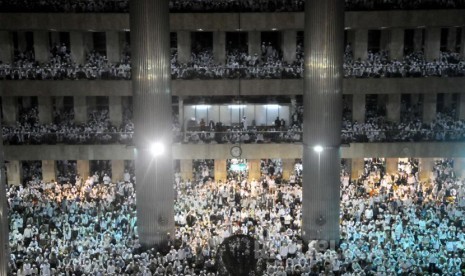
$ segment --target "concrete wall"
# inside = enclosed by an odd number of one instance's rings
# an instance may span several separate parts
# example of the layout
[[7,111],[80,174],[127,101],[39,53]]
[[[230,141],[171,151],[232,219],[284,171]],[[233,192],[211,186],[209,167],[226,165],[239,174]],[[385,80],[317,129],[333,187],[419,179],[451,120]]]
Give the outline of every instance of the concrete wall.
[[[172,93],[176,96],[212,96],[239,95],[239,85],[241,89],[241,95],[301,95],[303,90],[303,79],[287,79],[284,80],[172,80]],[[0,81],[0,97],[13,96],[132,96],[131,82],[119,80],[113,81],[106,80],[92,81],[83,80],[79,81]],[[433,78],[405,78],[367,79],[345,79],[343,94],[417,94],[448,93],[465,93],[465,78]]]
[[[234,13],[176,13],[170,15],[171,30],[175,31],[182,30],[194,30],[201,28],[205,31],[236,31],[239,26],[243,31],[260,30],[270,30],[274,28],[281,30],[302,30],[304,25],[304,13],[244,13],[240,14]],[[129,14],[79,13],[50,13],[46,14],[34,13],[0,13],[1,30],[47,30],[54,29],[60,31],[86,30],[101,31],[109,31],[114,30],[125,31],[129,30]],[[374,29],[385,27],[394,27],[415,28],[419,26],[437,27],[450,26],[465,26],[464,10],[441,10],[431,11],[420,10],[418,11],[383,11],[361,12],[345,12],[345,26],[352,29],[365,28],[369,26]]]
[[[65,145],[45,146],[5,146],[5,160],[129,160],[133,159],[134,153],[134,148],[121,145]],[[341,154],[342,158],[361,158],[368,157],[403,158],[433,158],[448,157],[452,158],[465,157],[465,143],[357,143],[341,148]],[[246,144],[242,146],[242,157],[246,159],[259,159],[274,158],[289,159],[302,158],[302,144]],[[187,145],[177,144],[173,146],[173,159],[227,159],[232,158],[230,154],[231,144],[219,144]]]

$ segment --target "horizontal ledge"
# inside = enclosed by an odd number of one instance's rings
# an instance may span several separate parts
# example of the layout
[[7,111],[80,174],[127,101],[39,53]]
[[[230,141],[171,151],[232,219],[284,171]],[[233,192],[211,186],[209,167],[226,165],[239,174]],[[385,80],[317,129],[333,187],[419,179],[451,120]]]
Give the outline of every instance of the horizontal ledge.
[[[303,95],[304,81],[300,79],[273,79],[271,80],[172,80],[172,95],[177,96],[230,96],[243,95],[248,96],[271,95]],[[19,81],[2,80],[0,84],[0,96],[6,97],[23,96],[132,96],[132,81],[116,80],[88,80],[74,81],[70,80],[56,81],[33,81],[29,80]],[[434,77],[427,78],[394,78],[374,79],[370,78],[362,79],[351,78],[343,80],[343,94],[423,94],[446,93],[465,93],[465,77],[446,78]]]
[[[55,145],[51,146],[4,146],[5,160],[131,160],[134,156],[134,147],[130,146],[116,145]],[[341,158],[348,158],[380,157],[390,158],[416,158],[465,157],[465,142],[423,142],[421,143],[356,143],[341,147]],[[302,158],[303,148],[303,144],[242,144],[242,158],[249,159],[261,159],[272,158],[291,159]],[[175,144],[173,147],[173,159],[228,159],[232,158],[230,150],[233,145],[229,144],[205,144],[201,145],[183,144]]]

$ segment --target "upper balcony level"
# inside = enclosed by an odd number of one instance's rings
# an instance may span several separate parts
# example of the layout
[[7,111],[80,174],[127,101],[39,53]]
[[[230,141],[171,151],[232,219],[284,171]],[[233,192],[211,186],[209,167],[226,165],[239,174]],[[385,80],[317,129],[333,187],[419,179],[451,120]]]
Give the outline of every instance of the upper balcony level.
[[[216,31],[220,30],[234,32],[239,30],[244,31],[299,30],[303,30],[304,22],[304,14],[300,12],[283,12],[279,13],[173,13],[170,17],[171,31]],[[31,31],[40,30],[69,31],[130,31],[129,14],[85,13],[0,13],[1,30],[27,30]],[[345,19],[345,29],[354,29],[415,28],[465,26],[464,9],[452,9],[447,10],[383,11],[376,11],[346,12]]]
[[[195,1],[183,0],[169,0],[170,13],[220,12],[228,13],[235,12],[301,12],[304,10],[305,0],[289,1],[284,0],[264,1],[219,0],[214,1],[200,0]],[[2,12],[45,12],[90,13],[125,13],[129,12],[129,0],[108,0],[104,1],[86,0],[76,0],[72,1],[60,0],[46,0],[33,2],[14,0],[2,2],[0,5]],[[372,10],[411,10],[434,9],[450,9],[465,8],[465,3],[463,0],[441,1],[442,0],[418,1],[403,0],[389,1],[382,1],[378,0],[366,1],[361,1],[345,0],[345,9],[349,11]]]

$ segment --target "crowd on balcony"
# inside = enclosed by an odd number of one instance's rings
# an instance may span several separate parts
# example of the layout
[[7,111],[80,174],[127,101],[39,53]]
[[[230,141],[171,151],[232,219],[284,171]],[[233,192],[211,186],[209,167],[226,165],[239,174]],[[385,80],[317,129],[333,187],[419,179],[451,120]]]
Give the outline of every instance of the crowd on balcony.
[[[305,1],[301,0],[292,1],[286,0],[260,0],[256,1],[232,0],[222,0],[218,1],[204,0],[195,1],[181,0],[171,0],[169,3],[171,12],[179,12],[183,13],[196,12],[296,12],[303,11]],[[125,13],[129,12],[129,0],[73,0],[69,1],[63,0],[46,0],[34,2],[23,0],[4,0],[0,2],[0,10],[3,12],[65,12],[88,13],[98,12],[115,13]],[[395,10],[418,9],[444,9],[465,8],[465,3],[463,0],[435,0],[421,1],[399,0],[374,0],[370,1],[360,0],[345,0],[345,6],[346,10]]]
[[[179,61],[177,51],[173,50],[171,56],[171,79],[294,79],[303,78],[304,62],[303,45],[298,43],[294,61],[290,62],[284,61],[281,51],[278,46],[268,42],[263,42],[259,53],[249,53],[242,49],[228,49],[225,64],[214,60],[212,48],[206,48],[193,52],[189,62],[183,63]],[[72,60],[72,55],[67,46],[63,44],[54,46],[51,51],[49,61],[45,63],[36,62],[33,51],[22,52],[16,51],[13,64],[0,63],[0,80],[93,80],[97,79],[110,80],[131,80],[131,68],[129,47],[127,45],[122,53],[120,62],[116,63],[109,62],[106,56],[94,50],[90,51],[84,64],[79,64]],[[430,61],[426,60],[423,52],[414,52],[406,55],[401,59],[390,59],[387,51],[374,52],[368,51],[366,59],[354,59],[350,43],[345,50],[343,69],[345,78],[374,78],[463,77],[465,73],[465,62],[459,54],[454,52],[441,52],[439,59]]]
[[97,79],[110,80],[118,79],[121,80],[127,80],[131,79],[131,70],[130,59],[128,55],[128,46],[124,47],[126,50],[121,53],[121,62],[117,63],[113,63],[109,62],[105,55],[93,50],[88,53],[84,64],[80,64],[73,60],[71,52],[66,44],[60,45],[56,44],[51,48],[48,62],[38,62],[35,58],[33,51],[27,51],[23,52],[16,50],[14,60],[12,64],[0,63],[0,80],[93,80]]
[[[132,111],[128,109],[123,109],[123,119],[121,124],[117,125],[110,123],[109,112],[106,108],[89,111],[87,123],[75,123],[73,110],[55,110],[52,123],[47,124],[39,122],[38,107],[20,109],[18,119],[14,125],[3,124],[3,140],[5,144],[11,145],[70,144],[133,144],[132,138],[134,131],[134,125],[132,121]],[[413,109],[402,111],[403,115],[400,122],[391,122],[387,120],[385,110],[367,111],[365,122],[358,122],[351,119],[350,111],[344,113],[341,137],[342,143],[385,142],[424,142],[465,141],[465,121],[456,118],[456,112],[454,108],[437,112],[436,117],[429,122],[423,122],[421,118],[421,112],[418,105]],[[178,143],[209,144],[238,143],[248,144],[259,143],[302,143],[303,117],[303,106],[294,106],[294,111],[289,120],[277,117],[271,126],[257,126],[244,116],[240,124],[226,125],[221,122],[207,121],[202,119],[198,121],[192,120],[185,122],[185,129],[182,129],[177,114],[173,114],[173,142]]]
[[341,174],[341,240],[331,248],[323,248],[313,241],[303,244],[301,237],[301,216],[302,186],[289,184],[287,180],[277,183],[274,179],[279,170],[264,172],[259,179],[241,179],[190,181],[179,179],[176,183],[175,218],[176,228],[166,247],[143,249],[139,243],[136,213],[135,183],[131,182],[129,174],[125,173],[124,179],[109,181],[95,175],[76,177],[71,183],[43,182],[37,179],[22,185],[9,187],[7,193],[10,210],[9,223],[10,275],[214,275],[225,268],[216,266],[217,251],[224,240],[238,234],[247,235],[256,239],[267,254],[256,255],[260,266],[256,269],[260,275],[313,275],[326,274],[347,275],[368,274],[391,275],[447,274],[458,275],[465,272],[465,237],[463,215],[465,204],[465,187],[462,179],[456,177],[452,160],[437,160],[429,177],[419,180],[418,162],[411,160],[399,164],[399,171],[388,174],[382,160],[374,159],[365,161],[365,167],[358,178],[351,179],[345,165]]
[[90,112],[86,123],[75,123],[73,111],[56,110],[54,114],[54,122],[47,124],[39,124],[38,108],[36,107],[20,110],[18,120],[15,125],[7,125],[3,124],[3,140],[5,144],[16,145],[29,144],[33,145],[48,144],[57,144],[61,143],[68,144],[113,144],[117,143],[128,144],[132,142],[132,135],[134,131],[134,127],[132,121],[126,117],[120,126],[116,126],[109,121],[108,109],[98,110],[94,110]]

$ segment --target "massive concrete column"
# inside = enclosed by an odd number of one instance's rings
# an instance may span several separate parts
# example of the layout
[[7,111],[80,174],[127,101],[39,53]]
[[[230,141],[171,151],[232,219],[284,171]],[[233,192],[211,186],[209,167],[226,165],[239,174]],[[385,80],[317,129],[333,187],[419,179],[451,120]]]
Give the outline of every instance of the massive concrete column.
[[226,33],[223,31],[217,31],[213,32],[213,51],[214,59],[217,63],[222,64],[224,65],[226,61]]
[[364,158],[352,158],[351,161],[351,179],[354,180],[358,179],[363,173],[364,169]]
[[110,122],[116,126],[120,126],[122,123],[123,118],[122,101],[122,97],[120,96],[109,96],[109,114]]
[[13,43],[11,35],[11,33],[7,31],[0,31],[0,60],[4,63],[9,64],[12,62],[13,58]]
[[87,120],[87,106],[86,97],[84,96],[74,96],[73,100],[74,108],[74,121],[77,123],[85,123]]
[[42,177],[45,182],[49,182],[57,179],[56,176],[56,161],[54,160],[42,160]]
[[366,95],[364,94],[354,94],[352,98],[352,120],[360,123],[364,123],[365,121],[366,101]]
[[283,52],[283,60],[287,62],[288,63],[292,63],[296,58],[297,38],[297,31],[293,30],[284,30],[282,33],[282,46],[281,48]]
[[[4,162],[3,143],[1,135],[0,138],[0,276],[5,276],[10,275],[8,269],[8,264],[10,259],[9,248],[9,231],[8,210],[8,206],[6,194],[6,186],[4,166]],[[1,122],[0,127],[1,129]]]
[[87,178],[87,177],[91,175],[90,169],[90,165],[89,160],[77,160],[77,173],[78,173],[80,177],[84,179],[84,182]]
[[363,60],[367,59],[368,53],[368,30],[364,29],[358,29],[353,32],[355,32],[354,37],[354,41],[352,46],[354,57],[355,59],[359,59],[359,58]]
[[456,51],[457,39],[457,29],[456,27],[452,27],[448,29],[447,47],[447,50],[454,52]]
[[17,98],[15,97],[2,97],[2,111],[3,121],[6,125],[10,125],[15,124],[17,120],[18,112]]
[[431,61],[439,58],[440,54],[440,49],[441,29],[439,28],[428,28],[427,30],[426,28],[425,43],[425,56],[428,61]]
[[437,94],[433,93],[427,93],[429,94],[424,94],[423,99],[423,122],[425,123],[429,123],[436,119],[437,107]]
[[70,33],[70,43],[71,45],[69,46],[71,53],[71,58],[78,64],[84,64],[85,62],[84,40],[84,37],[82,32],[73,31],[71,32]]
[[401,94],[389,94],[387,97],[386,109],[387,113],[387,120],[391,122],[399,122],[400,120]]
[[389,52],[389,57],[392,59],[402,60],[404,53],[404,29],[399,28],[395,28],[388,31],[389,33],[389,38],[388,42],[387,49]]
[[33,36],[34,44],[33,42],[34,53],[36,61],[41,62],[48,62],[50,55],[50,49],[48,32],[46,31],[34,31]]
[[180,161],[180,170],[181,178],[185,181],[194,179],[193,172],[193,160],[191,159],[183,159],[181,160]]
[[224,183],[227,178],[227,170],[226,165],[227,167],[227,162],[225,159],[219,160],[220,159],[215,159],[214,162],[214,177],[216,182],[220,181],[221,179]]
[[21,185],[21,162],[17,160],[10,160],[5,164],[7,176],[7,184],[10,185]]
[[261,54],[261,33],[258,31],[252,31],[248,32],[248,54],[251,56],[255,55],[256,53],[260,58]]
[[120,36],[120,32],[116,31],[107,31],[106,34],[106,55],[109,62],[114,63],[119,63],[121,60],[122,49],[122,45]]
[[[304,104],[303,168],[303,185],[302,232],[304,240],[339,241],[340,161],[340,145],[342,113],[342,79],[344,24],[344,2],[339,0],[316,0],[306,1],[305,10],[305,71],[303,100]],[[322,151],[317,152],[314,147],[318,145],[322,146]]]
[[38,108],[39,122],[44,124],[48,124],[52,122],[53,118],[52,117],[53,115],[52,98],[51,96],[39,96],[38,99]]
[[261,174],[261,160],[259,159],[255,159],[251,160],[248,160],[249,178],[249,180],[255,179],[257,180],[260,178]]
[[124,180],[124,173],[125,171],[124,160],[111,160],[111,174],[112,180],[115,184],[115,182],[119,182]]
[[[137,185],[136,191],[137,205],[138,230],[141,246],[146,247],[156,247],[165,245],[169,236],[174,237],[174,196],[173,187],[174,179],[172,149],[172,117],[170,51],[170,33],[168,0],[131,0],[130,18],[133,71],[134,116],[135,120],[136,169]],[[151,146],[156,143],[165,150],[162,154],[154,155]]]
[[178,31],[177,34],[177,50],[178,62],[183,63],[185,63],[190,62],[191,58],[191,46],[192,48],[191,41],[191,32],[189,31]]

